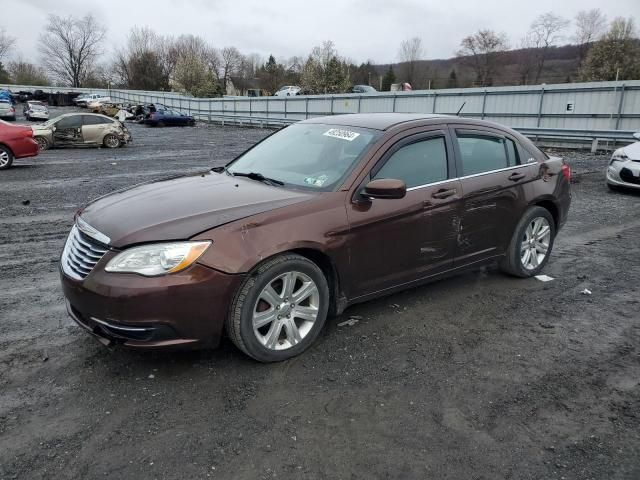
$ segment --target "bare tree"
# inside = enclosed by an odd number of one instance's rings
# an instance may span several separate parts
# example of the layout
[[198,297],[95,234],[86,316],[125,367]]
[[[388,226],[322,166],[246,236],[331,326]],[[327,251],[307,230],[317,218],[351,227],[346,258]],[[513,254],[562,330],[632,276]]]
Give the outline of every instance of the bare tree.
[[529,36],[532,46],[535,50],[535,76],[534,83],[538,83],[551,47],[557,44],[557,42],[563,38],[561,32],[566,29],[570,22],[552,12],[548,12],[541,15],[535,19],[530,28]]
[[31,63],[24,61],[21,57],[17,60],[9,63],[8,69],[11,75],[11,78],[14,83],[20,85],[35,85],[40,86],[45,85],[49,85],[49,81],[45,73],[42,69]]
[[235,47],[224,47],[220,52],[220,71],[219,76],[222,83],[223,89],[226,92],[228,82],[231,76],[235,74],[241,68],[243,57],[239,50]]
[[607,21],[606,17],[600,9],[590,9],[592,10],[578,12],[575,18],[575,23],[576,29],[572,39],[579,47],[579,67],[583,64],[585,58],[592,43],[599,39],[605,31]]
[[496,70],[498,54],[508,49],[508,42],[504,33],[497,33],[491,30],[480,30],[476,33],[468,36],[463,39],[461,43],[461,47],[457,54],[461,59],[466,61],[474,70],[476,74],[476,83],[480,86],[489,86],[493,84]]
[[417,37],[413,37],[413,38],[402,41],[398,53],[398,59],[403,64],[401,72],[402,72],[403,80],[411,84],[415,84],[417,70],[419,61],[423,59],[425,53],[421,39]]
[[89,15],[78,19],[71,16],[66,18],[51,14],[48,18],[48,23],[39,39],[43,65],[55,76],[61,81],[74,87],[82,87],[84,80],[88,77],[96,59],[101,53],[101,45],[104,39],[106,30],[93,16]]
[[6,56],[15,44],[15,38],[7,34],[4,28],[0,28],[0,62]]

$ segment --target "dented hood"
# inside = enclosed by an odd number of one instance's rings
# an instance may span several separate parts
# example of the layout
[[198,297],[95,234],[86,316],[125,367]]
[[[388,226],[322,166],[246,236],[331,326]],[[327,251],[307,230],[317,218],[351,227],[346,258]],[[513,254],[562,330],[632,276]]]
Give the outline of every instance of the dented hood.
[[257,181],[208,172],[200,174],[143,184],[105,196],[93,202],[80,211],[80,218],[110,239],[109,244],[117,248],[140,243],[185,239],[212,228],[243,218],[310,199],[314,194],[289,190],[264,184]]

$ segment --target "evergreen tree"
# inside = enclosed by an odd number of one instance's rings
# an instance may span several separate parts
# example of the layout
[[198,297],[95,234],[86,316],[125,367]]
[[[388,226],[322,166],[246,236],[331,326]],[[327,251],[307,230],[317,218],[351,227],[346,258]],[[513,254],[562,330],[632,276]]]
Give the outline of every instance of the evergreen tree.
[[385,91],[390,91],[391,87],[392,84],[396,82],[396,77],[392,65],[391,67],[390,65],[388,70],[384,76],[382,82],[382,90]]
[[5,70],[4,66],[1,61],[0,64],[0,83],[10,83],[9,73]]
[[449,75],[447,83],[447,88],[458,88],[459,84],[458,86],[457,74],[455,70],[456,69],[452,69]]

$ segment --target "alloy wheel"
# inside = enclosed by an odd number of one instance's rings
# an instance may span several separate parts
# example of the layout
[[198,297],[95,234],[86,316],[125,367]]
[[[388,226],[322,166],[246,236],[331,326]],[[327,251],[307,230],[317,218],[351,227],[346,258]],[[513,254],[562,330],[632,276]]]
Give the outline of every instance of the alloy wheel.
[[4,167],[8,164],[10,160],[9,153],[3,150],[0,150],[0,168]]
[[117,148],[120,144],[120,140],[114,135],[107,135],[104,140],[105,145],[110,148]]
[[262,345],[271,350],[285,350],[294,346],[300,342],[309,334],[319,314],[320,293],[316,284],[309,276],[301,272],[291,271],[280,275],[268,282],[259,295],[253,310],[252,322],[255,336]]
[[48,146],[48,143],[46,139],[42,137],[36,137],[35,139],[38,145],[39,150],[46,150]]
[[551,239],[551,228],[547,219],[543,217],[536,217],[530,221],[525,231],[524,237],[521,243],[521,262],[525,269],[532,270],[536,269],[544,260],[548,253]]

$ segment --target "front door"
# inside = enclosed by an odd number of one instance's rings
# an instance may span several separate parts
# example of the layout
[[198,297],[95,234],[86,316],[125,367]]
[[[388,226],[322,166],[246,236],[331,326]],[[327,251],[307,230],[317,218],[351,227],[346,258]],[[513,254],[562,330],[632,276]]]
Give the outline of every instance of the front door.
[[370,180],[382,178],[402,179],[407,186],[406,196],[401,199],[365,199],[356,191],[351,203],[346,206],[350,226],[350,275],[349,284],[354,286],[348,297],[352,299],[377,292],[435,274],[452,268],[461,196],[460,185],[454,174],[450,142],[446,130],[433,130],[404,137],[392,144],[375,165],[362,183],[360,189]]
[[55,145],[62,145],[79,144],[83,143],[82,124],[81,115],[71,115],[60,119],[54,126],[53,138]]
[[483,129],[476,126],[465,129],[456,127],[455,132],[458,163],[463,194],[462,213],[455,263],[458,266],[484,260],[501,254],[505,251],[515,227],[527,207],[524,191],[525,184],[535,179],[538,173],[535,164],[521,164],[517,144],[513,139],[499,131]]

